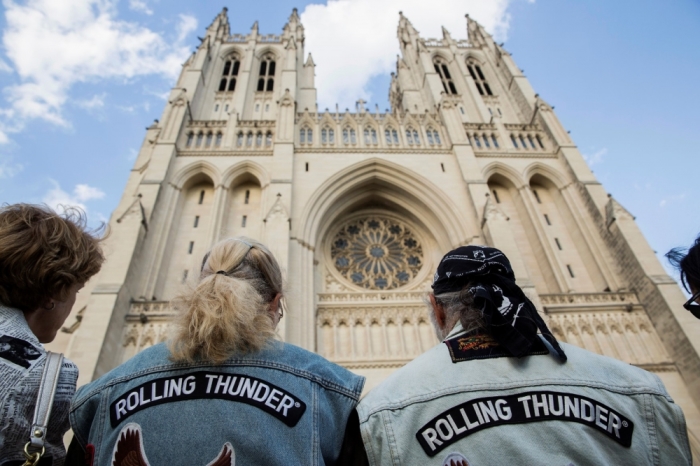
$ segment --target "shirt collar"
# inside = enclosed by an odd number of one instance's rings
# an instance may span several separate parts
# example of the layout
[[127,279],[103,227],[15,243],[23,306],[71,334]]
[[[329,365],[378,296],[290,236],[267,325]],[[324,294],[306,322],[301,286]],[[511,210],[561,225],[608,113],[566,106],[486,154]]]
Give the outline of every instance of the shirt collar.
[[460,321],[457,321],[456,325],[453,328],[450,332],[443,340],[443,342],[464,331],[462,325]]
[[43,346],[31,330],[22,311],[18,309],[13,308],[0,304],[0,334],[10,335],[24,340],[38,347],[43,349]]

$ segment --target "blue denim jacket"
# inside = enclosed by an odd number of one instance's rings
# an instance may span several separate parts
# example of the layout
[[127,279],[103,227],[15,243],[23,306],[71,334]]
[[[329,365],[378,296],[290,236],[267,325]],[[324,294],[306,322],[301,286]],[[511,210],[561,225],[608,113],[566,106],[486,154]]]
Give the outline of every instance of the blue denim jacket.
[[[231,358],[221,365],[172,363],[169,359],[170,353],[164,343],[151,347],[97,380],[80,388],[71,407],[70,421],[76,438],[84,449],[89,443],[95,447],[94,465],[145,464],[186,464],[191,466],[214,464],[317,465],[332,464],[338,459],[348,418],[357,404],[365,379],[297,346],[276,342],[269,348],[257,353]],[[130,455],[147,461],[132,464],[127,461]]]
[[561,344],[569,360],[564,365],[548,353],[544,340],[536,354],[517,359],[500,354],[497,346],[487,339],[466,338],[459,323],[447,338],[451,344],[441,343],[391,375],[388,379],[365,396],[357,408],[365,447],[370,465],[552,465],[556,466],[607,465],[691,465],[691,456],[684,417],[680,408],[675,405],[657,376],[636,367],[565,344]]

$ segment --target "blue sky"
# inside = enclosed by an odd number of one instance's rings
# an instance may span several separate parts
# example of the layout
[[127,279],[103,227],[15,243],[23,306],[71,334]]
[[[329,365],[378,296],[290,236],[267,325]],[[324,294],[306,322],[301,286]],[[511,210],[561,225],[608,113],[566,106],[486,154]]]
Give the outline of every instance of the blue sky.
[[247,32],[257,19],[262,33],[279,33],[294,6],[298,8],[307,32],[306,50],[315,56],[320,107],[352,107],[359,97],[386,109],[389,77],[398,50],[395,33],[400,8],[425,37],[438,37],[444,24],[456,39],[466,37],[464,16],[467,12],[485,25],[506,47],[541,96],[551,104],[601,182],[634,216],[654,250],[661,254],[674,246],[689,245],[700,230],[698,209],[692,207],[700,197],[699,125],[700,93],[694,88],[700,76],[700,3],[695,1],[607,0],[347,0],[327,2],[271,1],[266,2],[157,0],[3,0],[0,18],[0,89],[0,202],[71,203],[85,206],[92,223],[107,219],[117,204],[148,125],[160,114],[183,61],[199,42],[196,38],[224,6],[228,6],[232,32]]

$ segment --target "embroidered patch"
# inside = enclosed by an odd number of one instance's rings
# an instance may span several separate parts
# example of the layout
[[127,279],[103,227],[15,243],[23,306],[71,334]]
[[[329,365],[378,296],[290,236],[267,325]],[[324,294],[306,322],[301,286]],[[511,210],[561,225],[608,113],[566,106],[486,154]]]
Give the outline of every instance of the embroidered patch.
[[416,438],[428,456],[433,456],[455,442],[481,430],[502,425],[528,423],[554,420],[575,422],[587,425],[628,449],[631,445],[634,424],[630,419],[610,407],[592,399],[575,394],[544,391],[534,391],[499,397],[491,397],[475,399],[456,406],[438,415],[420,429],[416,434]]
[[[451,356],[453,363],[477,359],[484,359],[506,357],[512,357],[512,355],[502,348],[491,336],[482,334],[474,335],[469,335],[461,334],[445,341]],[[548,350],[541,340],[537,338],[529,351],[525,356],[550,354]]]
[[200,371],[177,377],[164,377],[147,382],[129,391],[118,398],[110,405],[110,420],[113,428],[133,414],[144,409],[161,404],[194,399],[219,399],[245,403],[256,407],[275,417],[290,427],[294,427],[305,412],[306,404],[299,398],[285,390],[261,379],[227,373]]
[[[146,452],[143,446],[143,435],[141,431],[141,426],[131,421],[129,424],[125,425],[119,434],[119,438],[112,452],[112,466],[150,466]],[[236,454],[233,450],[233,446],[228,442],[226,442],[216,458],[205,465],[208,466],[236,466]]]
[[[116,466],[150,466],[144,449],[142,432],[139,424],[135,423],[128,423],[121,431],[117,442],[114,447],[111,465]],[[235,466],[235,453],[231,444],[227,441],[223,446],[217,457],[205,466]]]
[[31,344],[23,340],[6,335],[0,336],[0,357],[9,361],[26,369],[30,367],[32,363],[29,361],[33,361],[37,359],[41,356],[41,352]]
[[462,454],[458,453],[450,453],[443,461],[443,466],[470,466],[470,464],[466,458]]

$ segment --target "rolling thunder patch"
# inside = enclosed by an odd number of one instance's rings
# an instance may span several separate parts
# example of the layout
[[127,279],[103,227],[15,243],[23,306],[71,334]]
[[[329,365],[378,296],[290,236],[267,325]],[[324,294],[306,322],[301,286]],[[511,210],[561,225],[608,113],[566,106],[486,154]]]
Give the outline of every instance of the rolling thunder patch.
[[431,457],[455,442],[481,430],[502,425],[529,423],[555,420],[581,423],[592,428],[625,447],[631,446],[634,425],[630,419],[610,407],[592,399],[575,394],[544,391],[534,391],[505,396],[474,399],[456,406],[442,413],[423,426],[415,435],[427,455]]
[[180,376],[155,379],[141,385],[123,394],[110,405],[110,421],[113,428],[135,413],[153,406],[173,402],[198,399],[218,399],[244,403],[261,409],[291,427],[295,426],[306,410],[306,404],[293,394],[264,380],[253,377],[226,373],[199,371]]

